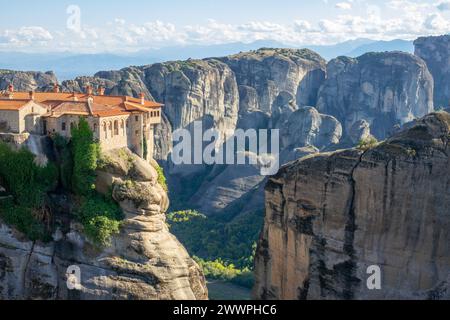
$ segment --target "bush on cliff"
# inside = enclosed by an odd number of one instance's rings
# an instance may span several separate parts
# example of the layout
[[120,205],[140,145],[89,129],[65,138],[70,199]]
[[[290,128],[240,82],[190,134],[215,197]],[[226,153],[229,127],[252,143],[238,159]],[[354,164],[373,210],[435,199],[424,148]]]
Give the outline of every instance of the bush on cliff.
[[82,195],[88,195],[95,187],[95,171],[97,167],[97,162],[99,157],[100,149],[98,143],[95,143],[93,137],[93,133],[90,128],[88,123],[85,119],[81,118],[78,125],[73,128],[71,132],[72,136],[71,142],[72,146],[73,162],[73,171],[72,186],[75,193]]
[[81,223],[83,224],[85,233],[93,242],[101,246],[106,246],[110,245],[111,237],[115,234],[119,233],[120,222],[123,218],[121,210],[111,198],[97,194],[93,194],[89,196],[82,198],[77,213]]
[[158,174],[158,182],[163,188],[167,193],[168,189],[168,188],[166,179],[163,168],[159,167],[161,166],[156,165],[155,168]]
[[366,151],[371,149],[375,147],[379,144],[378,140],[374,137],[372,136],[370,136],[365,139],[360,140],[356,148],[362,151]]
[[21,149],[18,151],[12,150],[6,143],[0,143],[0,174],[9,192],[13,195],[13,199],[3,203],[0,208],[0,215],[7,223],[15,227],[26,235],[32,240],[47,240],[49,231],[39,217],[46,216],[46,193],[55,187],[57,182],[58,174],[56,166],[50,162],[44,167],[38,166],[35,162],[35,156],[29,151],[25,149]]
[[102,196],[95,191],[96,170],[98,162],[100,158],[100,149],[99,144],[94,141],[93,133],[85,119],[80,119],[79,125],[72,129],[71,150],[73,167],[72,184],[73,192],[80,196],[79,205],[76,211],[78,220],[83,224],[85,235],[95,243],[100,246],[108,246],[111,241],[111,237],[119,232],[121,216],[121,211],[117,205],[110,196]]

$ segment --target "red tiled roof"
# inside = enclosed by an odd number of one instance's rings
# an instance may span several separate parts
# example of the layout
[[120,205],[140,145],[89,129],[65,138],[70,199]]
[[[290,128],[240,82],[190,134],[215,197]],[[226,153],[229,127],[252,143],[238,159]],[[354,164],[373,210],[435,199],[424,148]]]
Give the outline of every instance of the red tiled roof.
[[[133,111],[148,112],[154,108],[159,108],[163,106],[162,104],[144,100],[143,105],[141,99],[124,96],[96,96],[79,93],[62,93],[40,92],[34,92],[34,101],[46,106],[49,106],[52,110],[51,115],[57,117],[65,114],[92,115],[100,117],[105,117],[119,115],[126,115]],[[30,101],[30,93],[26,92],[14,92],[11,100],[8,93],[0,97],[0,110],[17,110]],[[3,106],[10,109],[1,109]]]
[[31,101],[32,100],[1,100],[0,98],[0,110],[13,111],[15,111],[19,110]]

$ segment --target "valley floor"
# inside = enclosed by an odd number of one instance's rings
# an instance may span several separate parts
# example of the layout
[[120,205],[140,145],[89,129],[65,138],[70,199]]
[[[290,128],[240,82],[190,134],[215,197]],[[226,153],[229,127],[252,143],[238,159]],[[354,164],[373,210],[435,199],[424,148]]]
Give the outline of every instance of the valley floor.
[[231,283],[226,281],[212,280],[207,282],[207,285],[209,293],[209,299],[212,300],[251,300],[251,290]]

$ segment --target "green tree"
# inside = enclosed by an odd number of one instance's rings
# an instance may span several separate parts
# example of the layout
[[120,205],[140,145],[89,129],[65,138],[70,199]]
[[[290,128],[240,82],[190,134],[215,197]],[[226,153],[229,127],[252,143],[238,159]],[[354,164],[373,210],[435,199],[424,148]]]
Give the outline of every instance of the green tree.
[[98,143],[94,143],[93,134],[87,122],[84,118],[81,118],[78,125],[73,128],[71,133],[72,137],[73,171],[72,184],[73,191],[77,194],[82,195],[89,195],[95,187],[95,177],[96,179],[95,171],[97,167],[97,161],[99,157],[99,152],[100,152]]
[[357,149],[364,151],[366,151],[373,148],[377,146],[379,142],[378,141],[374,136],[370,136],[365,139],[360,140],[357,146]]

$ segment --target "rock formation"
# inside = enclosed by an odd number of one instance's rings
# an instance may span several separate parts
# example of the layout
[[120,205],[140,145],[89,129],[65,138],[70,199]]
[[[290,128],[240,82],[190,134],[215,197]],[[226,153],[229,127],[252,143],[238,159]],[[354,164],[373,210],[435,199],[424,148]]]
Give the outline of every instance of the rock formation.
[[344,57],[340,57],[330,61],[327,67],[327,79],[319,91],[317,109],[322,113],[335,116],[343,125],[345,135],[349,134],[353,125],[360,120],[365,120],[369,123],[373,135],[379,139],[384,139],[394,132],[394,127],[421,117],[433,111],[433,79],[424,61],[419,58],[409,54],[400,52],[389,52],[387,53],[369,53],[355,59]]
[[[256,254],[256,283],[254,294],[258,299],[450,299],[450,195],[449,191],[450,145],[450,114],[443,112],[428,115],[410,127],[384,142],[366,151],[352,149],[307,157],[286,165],[278,174],[270,179],[266,187],[266,211],[265,224]],[[381,267],[381,290],[369,290],[366,284],[368,277],[367,268],[374,265]]]
[[264,48],[256,51],[247,52],[227,57],[221,59],[235,72],[238,85],[239,85],[241,94],[244,98],[241,102],[240,111],[259,110],[269,114],[272,113],[273,104],[281,93],[286,92],[292,96],[295,104],[299,106],[316,105],[317,92],[325,77],[326,61],[314,52],[306,49],[299,50],[293,49],[278,49]]
[[434,103],[436,108],[449,106],[450,100],[450,35],[443,35],[445,36],[429,37],[421,37],[414,42],[415,48],[415,54],[426,62],[429,69],[434,79],[435,86],[434,87]]
[[[104,154],[104,164],[98,172],[96,186],[99,192],[107,192],[112,188],[113,198],[119,203],[125,214],[120,234],[114,237],[110,247],[102,249],[95,247],[83,235],[81,226],[77,223],[72,222],[66,233],[59,230],[55,233],[53,242],[46,244],[28,241],[16,231],[0,222],[0,299],[70,299],[93,300],[207,299],[208,295],[203,274],[201,270],[174,236],[170,234],[165,223],[165,212],[168,207],[167,194],[157,182],[157,171],[150,165],[125,149],[119,152]],[[79,290],[69,290],[67,286],[67,271],[70,266],[76,266],[81,272],[81,285]],[[66,206],[70,202],[62,201]]]
[[10,83],[14,85],[15,90],[20,91],[28,91],[32,90],[41,91],[46,91],[50,89],[57,81],[55,74],[52,72],[24,72],[20,71],[0,70],[0,90],[7,88]]

